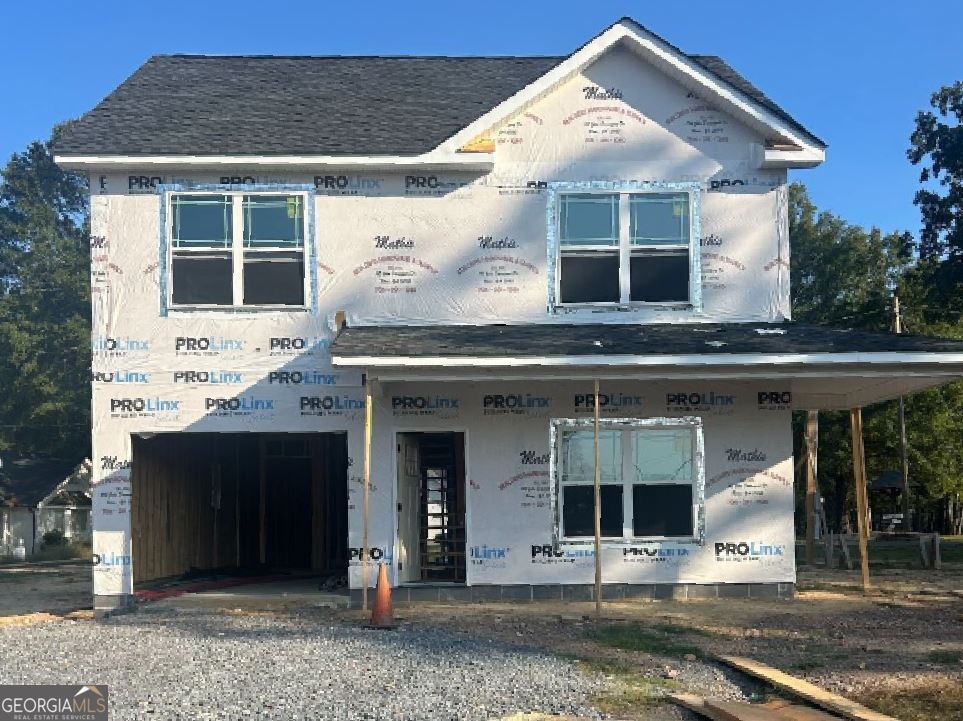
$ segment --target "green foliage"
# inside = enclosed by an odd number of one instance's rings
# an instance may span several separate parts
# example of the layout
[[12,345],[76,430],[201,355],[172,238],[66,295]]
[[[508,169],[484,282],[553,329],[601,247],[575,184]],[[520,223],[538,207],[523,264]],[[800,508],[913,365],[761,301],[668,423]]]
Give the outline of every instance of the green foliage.
[[923,221],[919,250],[921,258],[926,261],[941,261],[938,270],[942,289],[958,292],[963,281],[963,80],[942,88],[932,95],[930,103],[933,110],[919,112],[907,156],[914,165],[922,165],[920,180],[924,187],[917,191],[914,202],[919,206]]
[[66,539],[63,534],[63,532],[58,529],[54,529],[44,533],[42,537],[43,548],[49,548],[67,545]]
[[[919,243],[907,232],[887,233],[852,225],[835,215],[817,210],[801,184],[790,186],[789,201],[793,318],[800,322],[876,330],[889,330],[893,323],[892,295],[896,292],[902,301],[904,332],[963,339],[963,126],[963,82],[937,92],[931,101],[942,117],[954,115],[957,123],[951,126],[932,113],[919,113],[909,156],[913,163],[929,162],[920,180],[943,188],[942,196],[928,186],[916,195],[924,226]],[[910,477],[921,485],[921,505],[937,511],[941,498],[954,498],[963,493],[963,384],[955,383],[915,394],[905,399]],[[819,480],[831,526],[838,530],[850,530],[848,520],[853,504],[852,461],[848,412],[820,412],[819,447]],[[864,410],[864,437],[869,479],[886,469],[899,469],[899,428],[896,402],[884,402]],[[803,413],[794,418],[797,453],[802,453]]]
[[0,395],[0,451],[13,450],[19,454],[33,453],[77,458],[89,453],[90,298],[89,293],[89,214],[86,179],[78,174],[64,172],[54,164],[50,149],[53,141],[33,143],[23,152],[14,155],[0,173],[0,385],[6,392]]

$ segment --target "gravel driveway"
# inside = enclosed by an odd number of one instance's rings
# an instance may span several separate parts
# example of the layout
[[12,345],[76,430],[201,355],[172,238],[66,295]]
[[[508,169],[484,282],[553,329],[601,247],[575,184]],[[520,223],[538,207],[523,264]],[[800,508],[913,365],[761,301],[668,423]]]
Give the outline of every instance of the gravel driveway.
[[160,604],[101,622],[67,621],[0,628],[0,683],[108,683],[112,719],[277,719],[411,720],[490,719],[522,710],[599,717],[586,700],[598,683],[582,675],[570,662],[546,654],[431,627],[404,626],[394,631],[370,631],[321,613],[290,616],[220,612],[213,609],[167,608]]

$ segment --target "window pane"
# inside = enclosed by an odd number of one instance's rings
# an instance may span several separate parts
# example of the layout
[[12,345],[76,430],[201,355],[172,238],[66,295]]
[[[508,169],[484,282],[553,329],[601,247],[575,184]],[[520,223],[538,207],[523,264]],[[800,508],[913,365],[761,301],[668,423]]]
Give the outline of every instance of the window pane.
[[618,220],[619,198],[618,194],[562,194],[560,198],[560,241],[563,246],[578,245],[618,245]]
[[[594,431],[590,429],[563,430],[562,441],[562,483],[594,483],[595,470],[594,451]],[[622,432],[618,430],[599,430],[600,473],[602,482],[620,481],[622,476],[621,470],[622,460]]]
[[[594,536],[594,486],[567,486],[562,489],[562,509],[564,533],[565,537],[577,537]],[[623,506],[622,499],[623,489],[621,485],[602,485],[600,489],[601,535],[607,537],[623,537]]]
[[257,252],[245,251],[243,273],[244,305],[304,305],[304,270],[303,255],[301,251],[287,252]]
[[687,193],[647,193],[632,195],[630,201],[631,239],[633,244],[678,244],[689,245],[689,201]]
[[560,260],[560,302],[565,303],[618,302],[620,298],[619,265],[619,256],[615,253],[604,252],[595,254],[563,255]]
[[687,429],[647,429],[632,431],[632,463],[634,471],[634,479],[638,481],[657,480],[681,480],[690,481],[693,475],[692,454],[692,431]]
[[633,485],[633,535],[637,537],[667,536],[674,537],[690,537],[694,536],[692,505],[692,486],[687,485]]
[[230,197],[218,195],[174,195],[172,199],[172,247],[230,247],[232,243],[232,217]]
[[303,245],[303,236],[304,200],[302,196],[244,196],[243,202],[244,222],[244,247],[266,246],[271,247],[299,247]]
[[174,254],[172,261],[172,302],[176,304],[197,305],[231,305],[233,300],[232,262],[230,254],[198,253]]
[[630,296],[632,301],[643,302],[685,302],[689,300],[689,258],[687,253],[659,253],[647,254],[633,253],[630,262]]

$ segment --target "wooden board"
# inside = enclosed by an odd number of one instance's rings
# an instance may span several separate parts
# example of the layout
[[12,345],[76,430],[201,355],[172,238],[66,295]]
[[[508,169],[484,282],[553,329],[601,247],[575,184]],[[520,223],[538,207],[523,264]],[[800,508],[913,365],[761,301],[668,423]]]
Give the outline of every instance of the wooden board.
[[776,687],[797,695],[814,704],[853,721],[899,721],[892,717],[879,713],[846,698],[829,692],[804,680],[794,677],[779,670],[751,659],[733,656],[717,656],[719,660],[739,670],[767,681]]
[[774,717],[780,721],[838,721],[839,717],[811,707],[796,705],[790,705],[775,710]]
[[705,706],[721,721],[777,721],[776,712],[763,706],[717,699],[705,699]]
[[678,705],[704,717],[712,719],[712,721],[722,721],[715,717],[707,707],[703,698],[695,695],[678,693],[668,695],[669,699]]

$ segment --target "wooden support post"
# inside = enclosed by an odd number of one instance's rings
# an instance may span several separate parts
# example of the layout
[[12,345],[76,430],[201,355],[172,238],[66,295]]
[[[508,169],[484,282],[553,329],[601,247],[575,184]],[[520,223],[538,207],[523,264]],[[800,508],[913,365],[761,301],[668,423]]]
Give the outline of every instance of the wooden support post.
[[939,532],[932,534],[932,544],[933,552],[932,556],[933,560],[933,566],[934,570],[941,570],[941,550],[940,546],[941,540]]
[[600,616],[601,612],[602,572],[601,565],[601,510],[600,487],[600,401],[599,382],[596,378],[594,382],[594,534],[595,588],[596,614]]
[[805,556],[807,565],[812,566],[815,562],[815,512],[817,487],[816,476],[818,425],[818,411],[807,411],[806,432],[806,496],[805,503],[806,523]]
[[259,558],[262,565],[267,563],[266,508],[267,492],[266,480],[265,459],[266,444],[264,437],[261,436],[259,444]]
[[926,568],[930,566],[927,544],[928,539],[927,534],[920,534],[919,538],[921,558],[921,564],[922,568]]
[[869,530],[868,523],[868,498],[863,440],[861,408],[853,408],[851,412],[851,428],[854,478],[856,490],[857,516],[862,585],[864,592],[868,592],[871,586],[869,572],[868,545]]
[[363,537],[361,567],[362,571],[362,609],[367,612],[368,606],[369,558],[370,553],[369,546],[369,507],[372,425],[373,416],[372,397],[372,391],[373,379],[367,377],[365,385],[365,416],[364,439],[364,460],[363,515]]

